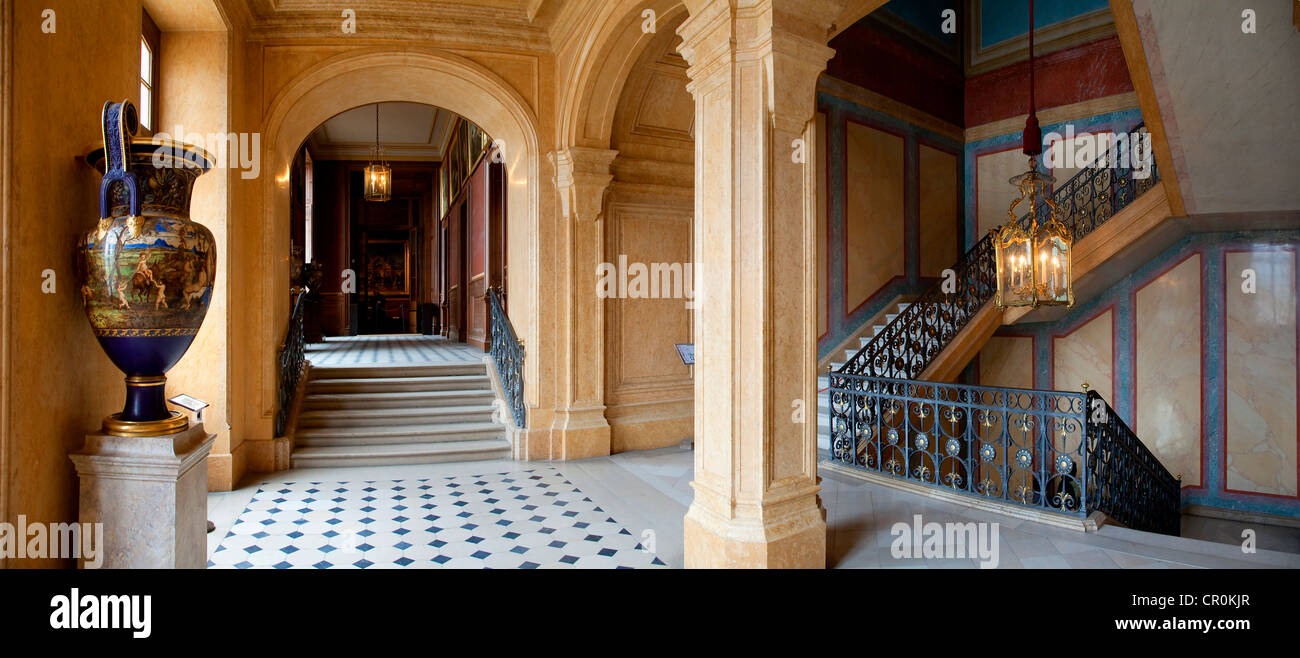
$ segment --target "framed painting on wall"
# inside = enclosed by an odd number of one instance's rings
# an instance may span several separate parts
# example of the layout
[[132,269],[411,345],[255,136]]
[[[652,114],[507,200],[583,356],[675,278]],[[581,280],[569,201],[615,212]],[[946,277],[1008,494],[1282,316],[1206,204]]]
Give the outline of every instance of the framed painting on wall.
[[385,295],[406,295],[410,294],[409,275],[410,264],[409,239],[367,239],[365,246],[365,268],[367,285],[371,293]]

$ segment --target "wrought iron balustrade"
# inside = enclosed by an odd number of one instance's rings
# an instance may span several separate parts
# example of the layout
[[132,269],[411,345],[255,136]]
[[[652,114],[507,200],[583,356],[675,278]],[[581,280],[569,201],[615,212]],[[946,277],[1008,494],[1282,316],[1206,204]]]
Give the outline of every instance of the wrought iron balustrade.
[[[1178,535],[1181,509],[1180,485],[1095,391],[1083,393],[986,387],[914,381],[996,293],[996,272],[992,231],[976,243],[954,266],[957,290],[948,294],[937,281],[829,378],[831,458],[839,463],[920,483],[1079,517],[1097,510],[1134,529]],[[1131,146],[1128,139],[1114,143],[1090,166],[1053,189],[1059,216],[1077,243],[1149,189],[1160,179],[1147,145],[1149,176],[1137,179],[1130,159]],[[1027,229],[1033,219],[1027,214],[1016,220]],[[1039,220],[1044,222],[1049,207],[1041,204]],[[1128,134],[1142,132],[1141,123]]]
[[839,369],[841,373],[900,379],[915,379],[932,362],[996,292],[996,271],[992,233],[985,235],[953,268],[956,274],[956,290],[953,294],[943,291],[941,281],[930,287]]
[[1087,494],[1091,510],[1100,510],[1120,523],[1131,528],[1174,535],[1179,535],[1181,522],[1181,481],[1169,472],[1096,391],[1088,391],[1087,396],[1088,403],[1087,426],[1087,471],[1089,475]]
[[304,325],[304,293],[299,292],[295,300],[285,338],[281,345],[277,356],[278,386],[277,407],[274,419],[274,436],[282,437],[287,429],[288,416],[293,404],[302,373],[305,356]]
[[[912,379],[918,376],[962,330],[983,305],[992,299],[996,291],[996,267],[992,233],[987,233],[953,266],[956,276],[956,290],[951,293],[943,291],[943,280],[938,281],[923,293],[839,369],[841,373],[890,378]],[[1116,141],[1089,166],[1054,188],[1053,196],[1058,206],[1058,217],[1071,233],[1076,243],[1152,187],[1158,180],[1158,172],[1149,148],[1144,144],[1141,155],[1148,160],[1149,170],[1146,178],[1133,178],[1140,167],[1133,168],[1131,138]],[[1048,210],[1047,204],[1039,204],[1039,221],[1045,221]],[[1027,229],[1031,226],[1031,218],[1027,213],[1017,221]],[[1139,122],[1127,135],[1144,133],[1144,125]]]
[[[1158,180],[1158,170],[1149,146],[1144,140],[1136,156],[1147,160],[1148,168],[1134,167],[1134,136],[1149,135],[1141,122],[1108,147],[1106,152],[1098,156],[1093,165],[1082,169],[1069,179],[1054,186],[1053,196],[1057,203],[1059,216],[1063,224],[1070,229],[1073,239],[1076,243],[1130,204],[1133,200],[1153,187]],[[1021,219],[1022,225],[1026,224],[1027,216]]]
[[908,480],[1019,505],[1084,517],[1087,511],[1088,473],[1084,470],[1085,394],[1073,392],[1042,391],[935,383],[831,373],[830,378],[831,432],[831,458],[839,463]]
[[500,298],[500,290],[493,288],[489,290],[489,301],[491,324],[490,355],[493,360],[504,394],[515,424],[519,428],[525,428],[527,416],[523,396],[523,371],[525,356],[523,345],[518,339]]

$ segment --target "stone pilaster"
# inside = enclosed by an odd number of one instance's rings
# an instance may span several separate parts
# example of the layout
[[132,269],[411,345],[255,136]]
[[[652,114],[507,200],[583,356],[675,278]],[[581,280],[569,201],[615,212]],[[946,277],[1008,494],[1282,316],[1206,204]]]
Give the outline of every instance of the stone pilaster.
[[604,260],[604,231],[603,200],[612,178],[611,167],[617,152],[612,150],[574,147],[549,154],[556,173],[555,183],[560,204],[562,224],[559,234],[558,272],[561,289],[560,298],[559,330],[562,338],[558,362],[560,390],[547,455],[531,454],[529,458],[576,459],[610,454],[610,428],[604,413],[604,326],[603,301],[598,295],[598,267]]
[[696,284],[695,449],[694,500],[685,518],[685,558],[687,567],[824,568],[826,528],[818,494],[815,395],[815,184],[813,127],[816,81],[833,52],[825,45],[828,29],[842,3],[819,0],[762,0],[742,5],[722,0],[692,2],[691,17],[679,28],[695,101],[695,236]]

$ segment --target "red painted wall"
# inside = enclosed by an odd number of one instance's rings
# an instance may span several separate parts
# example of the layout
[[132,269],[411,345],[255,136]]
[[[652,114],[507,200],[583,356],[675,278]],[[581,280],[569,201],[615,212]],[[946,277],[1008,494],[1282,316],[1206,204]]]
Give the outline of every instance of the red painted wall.
[[963,73],[957,64],[932,51],[910,45],[907,39],[871,21],[869,17],[856,23],[834,38],[829,45],[837,52],[828,65],[826,74],[891,98],[956,125],[962,125]]
[[[1099,40],[1037,57],[1035,71],[1036,103],[1039,110],[1134,91],[1118,37],[1110,36]],[[1029,105],[1029,67],[1027,60],[965,80],[965,127],[975,126],[1028,113]]]
[[488,207],[486,194],[488,169],[485,159],[470,177],[468,184],[468,197],[469,227],[468,242],[470,278],[484,273],[486,268],[486,232]]

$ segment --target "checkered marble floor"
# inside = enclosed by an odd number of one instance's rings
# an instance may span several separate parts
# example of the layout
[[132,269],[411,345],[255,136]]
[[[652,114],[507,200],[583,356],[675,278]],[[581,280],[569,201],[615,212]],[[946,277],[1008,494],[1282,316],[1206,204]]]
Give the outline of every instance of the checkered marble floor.
[[463,343],[449,341],[442,337],[407,334],[392,335],[365,335],[349,337],[327,337],[324,342],[305,345],[306,357],[314,367],[417,364],[477,363],[482,360],[483,352]]
[[664,566],[664,562],[643,547],[629,531],[552,466],[523,471],[417,479],[279,482],[262,484],[209,559],[209,568],[304,568],[327,569],[382,568],[639,568]]

